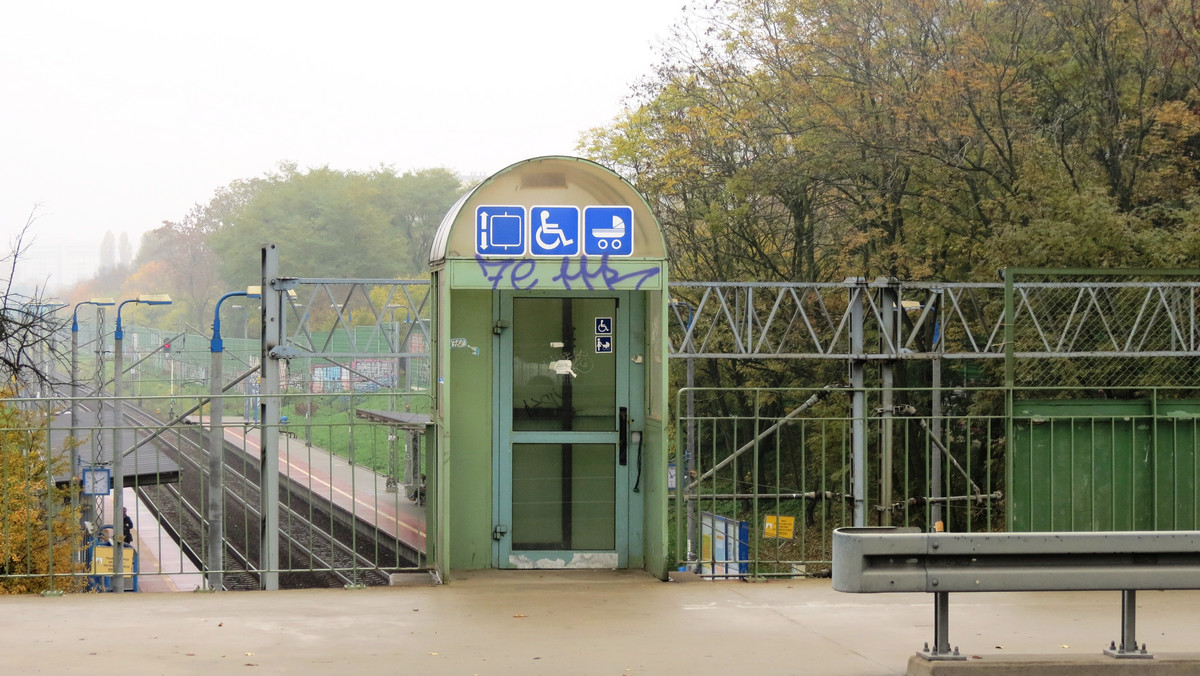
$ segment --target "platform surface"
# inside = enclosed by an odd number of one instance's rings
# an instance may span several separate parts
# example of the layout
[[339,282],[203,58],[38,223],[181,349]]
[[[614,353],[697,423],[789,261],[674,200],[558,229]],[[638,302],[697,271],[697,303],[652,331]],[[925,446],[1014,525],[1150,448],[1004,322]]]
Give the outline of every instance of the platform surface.
[[[368,673],[453,674],[834,674],[885,675],[906,673],[910,656],[932,635],[932,598],[924,594],[844,594],[833,591],[828,579],[761,582],[708,582],[681,575],[679,582],[664,583],[640,572],[580,571],[456,571],[449,585],[408,584],[387,588],[267,592],[83,594],[60,597],[0,596],[0,612],[9,619],[0,635],[4,674],[101,673],[114,668],[122,673],[188,674],[201,673],[293,674]],[[1003,655],[1051,655],[1058,659],[1094,659],[1119,632],[1119,592],[964,594],[951,596],[951,642],[977,662]],[[1137,635],[1153,652],[1176,653],[1198,651],[1200,592],[1140,592]]]

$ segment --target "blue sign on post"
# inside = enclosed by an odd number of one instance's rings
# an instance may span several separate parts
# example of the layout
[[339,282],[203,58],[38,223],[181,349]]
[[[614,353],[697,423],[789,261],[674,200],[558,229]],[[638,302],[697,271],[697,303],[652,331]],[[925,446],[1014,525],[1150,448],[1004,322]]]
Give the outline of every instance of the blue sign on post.
[[526,251],[526,235],[525,208],[521,206],[477,206],[475,220],[475,251],[478,256],[500,256],[523,255]]
[[584,229],[584,254],[591,256],[631,256],[633,252],[633,209],[628,206],[586,206],[583,213]]
[[530,252],[536,256],[553,256],[557,257],[578,255],[580,248],[579,223],[579,208],[575,206],[535,206],[530,209]]

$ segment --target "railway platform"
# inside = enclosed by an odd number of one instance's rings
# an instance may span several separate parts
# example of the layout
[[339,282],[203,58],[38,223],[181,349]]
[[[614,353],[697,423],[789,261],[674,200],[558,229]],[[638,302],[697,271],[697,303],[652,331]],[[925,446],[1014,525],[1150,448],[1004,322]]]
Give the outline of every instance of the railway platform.
[[[129,511],[134,524],[134,545],[139,557],[138,588],[140,592],[169,592],[192,591],[203,587],[203,575],[183,553],[150,511],[131,488],[126,488],[123,502]],[[112,515],[112,499],[111,495],[101,500],[105,514]]]
[[[335,518],[342,524],[368,528],[372,537],[378,537],[400,548],[402,558],[416,562],[422,561],[426,550],[425,507],[408,497],[405,486],[388,487],[386,477],[360,464],[352,463],[306,440],[290,435],[279,435],[278,470],[284,483],[305,488],[315,501],[332,505],[339,511]],[[225,417],[223,434],[227,443],[242,450],[248,460],[256,463],[261,453],[260,428],[237,417]],[[208,420],[202,416],[189,416],[188,423],[204,427]],[[231,469],[240,470],[235,464]]]
[[[52,598],[30,596],[0,597],[0,611],[13,620],[0,635],[5,674],[95,673],[116,667],[124,672],[165,674],[234,673],[306,675],[330,673],[688,675],[725,673],[849,675],[880,676],[905,673],[909,659],[932,632],[932,618],[926,594],[847,595],[834,592],[828,580],[706,582],[687,575],[670,584],[638,572],[582,571],[456,571],[452,584],[340,590],[174,594],[81,594]],[[1118,592],[1054,593],[963,594],[952,598],[956,642],[968,657],[967,664],[1026,654],[1050,655],[1060,662],[1092,663],[1109,639],[1120,634],[1113,606],[1120,601]],[[1139,634],[1157,656],[1196,651],[1198,592],[1150,592],[1139,595]]]
[[[280,435],[279,468],[282,476],[310,488],[314,494],[326,499],[357,519],[375,526],[381,531],[419,552],[425,552],[425,509],[405,497],[402,487],[399,492],[387,492],[386,477],[372,470],[330,453],[321,447],[287,435]],[[226,419],[225,438],[254,457],[258,457],[261,451],[258,428],[254,426],[238,426],[240,418]],[[205,418],[195,417],[196,422],[202,424]]]

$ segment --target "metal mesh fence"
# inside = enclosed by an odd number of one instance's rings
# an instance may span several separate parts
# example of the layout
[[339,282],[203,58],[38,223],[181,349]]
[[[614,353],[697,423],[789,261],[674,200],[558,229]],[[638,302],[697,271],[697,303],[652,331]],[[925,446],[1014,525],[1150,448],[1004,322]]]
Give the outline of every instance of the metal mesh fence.
[[[1200,285],[1196,274],[1104,275],[1023,271],[994,284],[905,284],[889,281],[815,285],[673,284],[671,330],[674,472],[672,548],[680,563],[693,563],[713,577],[820,575],[829,567],[831,531],[865,513],[865,523],[970,531],[1033,528],[1118,528],[1127,522],[1104,515],[1127,512],[1139,527],[1182,527],[1200,513],[1200,449],[1195,402],[1200,385]],[[226,380],[251,373],[226,392],[223,430],[232,445],[250,451],[255,430],[278,429],[291,456],[311,469],[303,481],[334,504],[334,466],[361,472],[375,492],[350,510],[419,502],[422,471],[412,460],[408,431],[358,417],[361,410],[429,412],[428,324],[407,308],[425,301],[392,303],[398,292],[324,283],[288,307],[296,355],[280,361],[279,420],[258,420],[263,395],[257,375],[261,345],[247,325],[244,338],[226,338],[221,357]],[[93,585],[96,569],[83,551],[113,519],[101,498],[86,515],[78,465],[72,473],[68,429],[76,427],[92,468],[103,468],[117,450],[158,434],[153,445],[201,445],[212,355],[208,338],[198,333],[127,326],[124,344],[129,388],[122,404],[144,419],[109,420],[113,399],[96,395],[112,377],[112,357],[100,332],[84,327],[76,360],[84,392],[73,402],[63,394],[6,400],[2,472],[6,563],[0,579],[25,591]],[[290,571],[340,570],[353,584],[362,569],[403,569],[410,564],[369,555],[370,562],[328,563],[309,549],[280,565]],[[162,484],[136,481],[126,505],[158,504],[137,520],[156,523],[162,511],[197,512],[202,533],[204,511],[164,492]],[[297,505],[284,521],[309,513],[307,539],[337,528],[330,514]],[[207,485],[204,460],[172,459],[186,484]],[[165,550],[151,549],[138,562],[182,576],[189,554],[164,565]],[[230,536],[251,546],[258,531],[246,526]],[[339,326],[316,331],[313,316],[322,313]],[[162,434],[157,425],[183,416],[181,424]],[[208,545],[201,540],[191,557],[204,562]],[[238,508],[253,524],[253,502]],[[863,401],[862,415],[852,414],[856,395]],[[162,464],[146,474],[171,475]]]
[[1196,385],[1200,331],[1196,319],[1200,305],[1200,283],[1194,274],[1114,273],[1098,277],[1093,273],[1063,273],[1015,272],[1011,303],[1013,334],[1013,384],[1018,385],[1060,385],[1068,388],[1123,389],[1145,387],[1186,387]]
[[[823,575],[829,570],[833,529],[854,525],[853,451],[849,396],[847,389],[700,388],[678,392],[675,437],[681,450],[675,472],[673,536],[681,564],[698,564],[701,573],[718,577]],[[1003,405],[1003,398],[989,388],[958,388],[945,394],[950,406],[937,420],[911,406],[901,415],[886,415],[875,405],[864,421],[869,441],[865,474],[868,525],[898,525],[932,529],[936,517],[949,529],[960,531],[1004,530],[1004,414],[984,412]],[[744,524],[740,547],[715,548],[713,521]],[[931,494],[933,446],[940,446],[943,492],[938,498]],[[917,403],[928,390],[905,391],[905,399]],[[689,432],[694,451],[687,453]],[[692,415],[687,414],[690,393]],[[878,390],[871,397],[878,404]]]
[[[420,432],[357,415],[373,407],[428,411],[430,398],[423,394],[388,392],[349,397],[295,393],[286,395],[287,409],[308,411],[302,418],[264,423],[242,416],[246,395],[223,395],[226,416],[217,432],[223,441],[221,565],[212,565],[211,439],[214,431],[207,416],[207,399],[191,395],[146,394],[122,398],[122,421],[115,421],[113,397],[49,397],[0,399],[0,553],[0,593],[105,591],[112,587],[114,545],[122,546],[125,591],[188,591],[212,586],[205,576],[218,572],[227,589],[258,589],[262,572],[278,573],[280,588],[388,584],[390,574],[425,567],[423,469],[428,449]],[[261,483],[260,446],[266,429],[278,430],[280,441],[280,556],[277,565],[267,569],[260,560]],[[184,416],[180,424],[166,428],[164,413],[173,403]],[[122,482],[114,479],[114,454],[123,454]],[[114,491],[123,490],[124,513],[113,513]]]

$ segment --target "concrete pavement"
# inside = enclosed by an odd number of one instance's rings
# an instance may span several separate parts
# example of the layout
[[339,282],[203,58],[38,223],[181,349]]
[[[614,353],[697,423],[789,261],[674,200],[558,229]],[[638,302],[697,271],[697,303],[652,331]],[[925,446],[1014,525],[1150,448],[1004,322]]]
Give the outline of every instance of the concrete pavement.
[[[376,674],[596,674],[609,676],[679,674],[856,674],[876,676],[904,673],[909,658],[932,634],[932,597],[922,594],[851,595],[833,592],[827,580],[774,581],[761,583],[688,581],[664,584],[640,572],[572,571],[457,571],[451,585],[273,592],[85,594],[48,598],[34,596],[0,597],[0,611],[7,620],[0,634],[0,671],[6,674]],[[1027,653],[1093,656],[1119,634],[1120,593],[1063,593],[963,594],[951,596],[951,641],[972,658]],[[1153,653],[1200,651],[1200,592],[1144,592],[1138,595],[1138,636]]]

